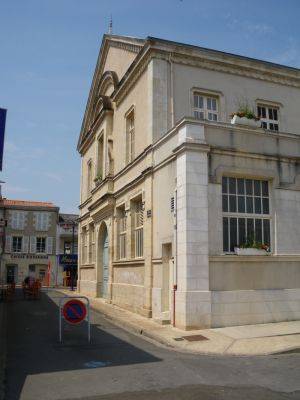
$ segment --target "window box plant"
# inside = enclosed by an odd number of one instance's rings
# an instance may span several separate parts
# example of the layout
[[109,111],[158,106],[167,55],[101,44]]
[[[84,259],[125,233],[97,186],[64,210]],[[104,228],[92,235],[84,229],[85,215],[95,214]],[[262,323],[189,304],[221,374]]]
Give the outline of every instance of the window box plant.
[[266,255],[270,254],[270,250],[269,246],[260,242],[258,242],[253,239],[249,239],[243,244],[238,247],[234,247],[235,254],[240,255]]
[[240,106],[237,112],[232,113],[231,116],[231,124],[236,125],[243,125],[255,128],[260,128],[261,124],[260,119],[255,113],[249,106],[245,105],[246,106]]
[[97,187],[101,182],[102,180],[102,174],[97,174],[97,175],[94,179],[94,181]]

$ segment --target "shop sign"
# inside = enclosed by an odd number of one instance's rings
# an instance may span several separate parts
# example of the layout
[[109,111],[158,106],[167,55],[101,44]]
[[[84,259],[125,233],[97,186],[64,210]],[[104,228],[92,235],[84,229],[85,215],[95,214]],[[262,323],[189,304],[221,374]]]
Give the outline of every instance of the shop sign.
[[77,267],[77,262],[78,258],[77,254],[63,254],[59,255],[59,264],[66,266],[72,266],[76,265]]
[[10,257],[14,259],[48,259],[48,255],[34,254],[11,254]]

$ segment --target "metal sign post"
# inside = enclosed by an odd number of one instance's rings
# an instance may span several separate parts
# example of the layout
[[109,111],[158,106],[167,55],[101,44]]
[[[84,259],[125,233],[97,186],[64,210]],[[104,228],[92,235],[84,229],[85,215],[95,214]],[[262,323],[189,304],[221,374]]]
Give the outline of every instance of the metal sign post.
[[[81,323],[87,319],[87,328],[88,342],[90,343],[91,339],[90,318],[90,303],[88,298],[84,296],[71,296],[73,297],[66,296],[62,296],[59,301],[59,341],[61,344],[63,339],[62,334],[62,320],[64,319],[69,323],[73,325],[77,325]],[[80,300],[81,299],[85,300],[86,304]]]

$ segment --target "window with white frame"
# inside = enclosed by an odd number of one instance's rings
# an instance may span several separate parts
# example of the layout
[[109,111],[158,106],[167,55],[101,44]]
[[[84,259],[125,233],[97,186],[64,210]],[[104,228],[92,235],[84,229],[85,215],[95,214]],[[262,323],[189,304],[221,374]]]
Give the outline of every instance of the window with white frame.
[[117,218],[118,239],[118,259],[125,259],[126,257],[126,244],[127,224],[127,220],[126,216],[125,207],[122,207],[117,210],[118,215]]
[[22,251],[22,237],[20,236],[13,236],[12,239],[12,252],[17,253],[21,253]]
[[233,252],[235,247],[241,246],[247,242],[252,241],[265,245],[270,248],[270,215],[269,192],[269,182],[264,180],[259,180],[230,177],[222,177],[222,200],[223,222],[223,252]]
[[193,92],[193,113],[195,118],[201,120],[219,121],[218,120],[218,101],[217,97],[209,96]]
[[46,253],[46,238],[44,237],[37,237],[36,240],[36,252],[39,253]]
[[144,220],[143,215],[143,202],[141,201],[133,201],[132,203],[133,221],[133,231],[134,257],[136,258],[143,257],[143,249],[144,245],[143,232],[143,224]]
[[13,210],[12,212],[11,210],[11,225],[12,229],[18,230],[22,230],[25,228],[26,218],[26,212],[24,211],[17,211]]
[[257,107],[257,112],[258,116],[260,119],[262,128],[265,129],[273,131],[279,131],[279,107],[272,106],[260,104],[258,104]]
[[49,229],[50,221],[50,214],[47,212],[36,212],[34,213],[34,217],[35,229],[38,231],[46,231]]
[[127,164],[134,160],[135,154],[135,119],[134,110],[132,110],[126,117],[126,164]]

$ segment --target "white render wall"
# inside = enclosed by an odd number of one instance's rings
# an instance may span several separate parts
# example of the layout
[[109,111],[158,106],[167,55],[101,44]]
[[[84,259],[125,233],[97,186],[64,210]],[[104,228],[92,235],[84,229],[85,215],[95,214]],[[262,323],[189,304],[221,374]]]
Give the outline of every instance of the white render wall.
[[293,190],[282,190],[276,189],[274,195],[276,215],[276,220],[274,220],[274,224],[276,224],[277,238],[276,245],[277,243],[277,254],[300,254],[300,190],[297,191]]
[[271,290],[217,291],[212,292],[212,308],[211,327],[217,327],[241,325],[265,323],[287,321],[300,319],[300,289],[281,289],[277,290]]
[[230,122],[230,114],[238,109],[240,104],[247,103],[255,108],[255,101],[268,101],[277,103],[281,105],[280,114],[280,131],[300,134],[299,125],[300,89],[293,87],[241,76],[228,74],[224,72],[218,72],[186,65],[174,64],[174,88],[175,110],[175,122],[180,120],[184,116],[192,115],[192,105],[191,90],[195,88],[202,90],[205,94],[205,90],[214,91],[220,96],[220,114],[222,122]]

